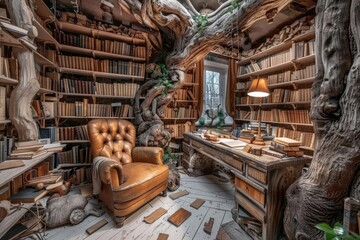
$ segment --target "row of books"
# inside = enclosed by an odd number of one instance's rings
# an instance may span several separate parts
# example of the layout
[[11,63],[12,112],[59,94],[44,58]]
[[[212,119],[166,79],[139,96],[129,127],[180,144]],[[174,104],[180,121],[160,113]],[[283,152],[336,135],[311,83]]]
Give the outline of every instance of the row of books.
[[196,100],[194,95],[193,95],[192,91],[191,91],[184,89],[178,89],[180,90],[176,90],[176,100],[192,100],[192,101]]
[[195,126],[192,125],[191,122],[187,122],[184,124],[169,124],[165,125],[166,130],[167,129],[170,129],[171,137],[182,137],[183,135],[183,133],[189,132],[195,130]]
[[62,78],[60,82],[60,90],[61,92],[70,93],[89,94],[95,94],[94,83],[93,81],[73,80],[75,79]]
[[304,146],[314,149],[315,139],[315,135],[316,134],[307,132],[295,131],[290,129],[279,127],[274,127],[273,125],[272,132],[273,136],[278,137],[285,137],[297,140],[301,142],[303,147]]
[[11,151],[14,145],[14,137],[0,136],[0,162],[6,161],[8,157],[11,153]]
[[0,86],[0,120],[5,120],[6,118],[6,105],[7,103],[6,98],[7,100],[6,91],[6,87],[4,86]]
[[82,101],[75,101],[75,103],[58,102],[57,109],[57,116],[63,116],[84,117],[133,117],[134,115],[133,107],[127,104],[116,103],[108,104],[89,104],[86,98]]
[[263,69],[278,65],[289,61],[292,60],[290,52],[290,49],[286,51],[282,52],[269,56],[263,58],[258,60],[259,61],[252,61],[250,64],[244,65],[239,66],[238,71],[238,76],[254,72],[259,71]]
[[19,78],[19,69],[18,62],[17,60],[13,58],[9,58],[1,57],[1,46],[0,49],[0,76],[4,76],[10,78],[18,80]]
[[[295,123],[312,124],[309,114],[308,110],[289,110],[273,109],[271,110],[262,110],[261,113],[261,117],[262,121],[267,122],[276,122]],[[247,120],[252,120],[257,121],[258,117],[258,111],[238,111],[236,116],[240,119]]]
[[298,102],[311,101],[312,93],[310,88],[306,89],[301,89],[294,91],[286,89],[274,89],[274,91],[270,93],[269,97],[263,98],[256,98],[248,96],[238,97],[235,98],[236,104],[244,104],[242,105],[250,104],[271,103],[281,103],[294,102]]
[[75,145],[77,146],[73,146],[70,150],[57,153],[58,157],[58,164],[70,164],[87,163],[91,163],[92,159],[91,160],[91,155],[90,148],[88,147],[83,147],[79,145]]
[[275,74],[269,75],[268,78],[268,83],[269,85],[274,84],[286,82],[294,81],[298,80],[303,79],[314,77],[316,73],[316,69],[315,65],[309,65],[304,68],[299,70],[293,71],[287,71]]
[[75,101],[75,103],[58,102],[57,108],[57,112],[58,116],[67,116],[86,117],[109,117],[113,116],[112,111],[111,105],[107,104],[88,104],[87,99],[83,99],[86,101]]
[[305,41],[297,42],[293,43],[291,50],[291,59],[295,59],[304,57],[306,56],[315,54],[315,39],[312,39],[306,42]]
[[139,46],[131,45],[127,43],[113,40],[99,39],[92,37],[84,35],[79,35],[68,33],[54,31],[54,36],[57,41],[62,44],[83,48],[112,53],[117,54],[137,57],[142,58],[146,58],[146,48],[143,46]]
[[31,108],[32,110],[32,116],[35,118],[43,117],[50,118],[57,116],[57,110],[55,106],[55,102],[50,102],[38,100],[34,100],[33,99]]
[[110,73],[127,75],[136,76],[141,76],[141,77],[145,76],[145,64],[141,63],[137,63],[129,61],[130,62],[115,60],[109,60],[107,59],[103,60],[86,57],[78,56],[74,56],[60,55],[58,56],[59,62],[60,67],[70,68],[93,71],[104,72]]
[[56,141],[73,140],[89,140],[88,132],[87,129],[87,125],[79,125],[81,126],[69,127],[60,127],[56,128]]
[[114,83],[110,84],[106,83],[100,83],[96,82],[95,84],[96,90],[96,94],[101,95],[119,96],[130,97],[135,97],[136,93],[139,88],[139,84],[133,83]]
[[58,84],[57,80],[53,79],[49,77],[42,76],[39,74],[38,73],[37,78],[41,88],[47,89],[49,90],[58,91]]
[[307,88],[309,89],[301,89],[294,91],[289,90],[285,89],[274,89],[274,90],[267,98],[267,102],[270,103],[279,103],[294,102],[311,101],[312,93],[311,88]]
[[[61,175],[63,180],[66,181],[70,179],[72,179],[72,182],[77,185],[79,184],[88,183],[92,183],[92,167],[72,167],[70,168],[62,168],[54,170],[53,172]],[[74,177],[75,175],[75,179]]]
[[197,110],[192,107],[194,106],[190,105],[186,107],[181,107],[177,108],[177,111],[174,111],[174,108],[166,108],[165,113],[164,111],[165,118],[177,118],[181,119],[188,118],[196,118],[197,116]]

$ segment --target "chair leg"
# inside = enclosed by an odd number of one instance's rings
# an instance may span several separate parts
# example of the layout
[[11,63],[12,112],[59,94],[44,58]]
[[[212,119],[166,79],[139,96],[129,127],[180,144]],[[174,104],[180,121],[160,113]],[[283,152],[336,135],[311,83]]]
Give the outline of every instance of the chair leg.
[[162,195],[161,193],[162,197],[166,197],[167,195],[167,191],[169,190],[165,189],[162,193]]
[[125,219],[125,216],[120,217],[116,216],[115,219],[115,221],[118,228],[119,226],[119,228],[123,227]]

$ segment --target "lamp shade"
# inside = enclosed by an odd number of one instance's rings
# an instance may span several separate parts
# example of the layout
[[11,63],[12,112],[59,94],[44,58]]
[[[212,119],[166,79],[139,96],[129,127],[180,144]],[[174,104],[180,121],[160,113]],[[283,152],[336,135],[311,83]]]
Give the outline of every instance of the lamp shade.
[[248,91],[248,95],[252,97],[265,97],[269,96],[269,90],[267,86],[267,79],[265,78],[255,78],[257,79],[253,79],[250,87]]

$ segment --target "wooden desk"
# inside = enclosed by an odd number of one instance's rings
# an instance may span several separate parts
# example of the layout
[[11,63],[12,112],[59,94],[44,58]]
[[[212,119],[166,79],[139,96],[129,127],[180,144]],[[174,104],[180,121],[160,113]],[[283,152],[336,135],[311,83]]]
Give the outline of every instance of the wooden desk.
[[[301,175],[303,166],[311,161],[311,157],[291,157],[281,159],[266,155],[258,156],[224,146],[224,145],[211,142],[201,138],[200,136],[192,133],[184,133],[182,166],[195,173],[211,173],[214,162],[221,165],[227,170],[232,172],[235,176],[234,184],[236,189],[234,193],[236,201],[236,218],[238,218],[238,214],[241,209],[245,209],[250,214],[262,223],[262,239],[267,240],[278,240],[282,232],[283,216],[285,205],[285,196],[287,188]],[[193,158],[194,153],[201,157]]]

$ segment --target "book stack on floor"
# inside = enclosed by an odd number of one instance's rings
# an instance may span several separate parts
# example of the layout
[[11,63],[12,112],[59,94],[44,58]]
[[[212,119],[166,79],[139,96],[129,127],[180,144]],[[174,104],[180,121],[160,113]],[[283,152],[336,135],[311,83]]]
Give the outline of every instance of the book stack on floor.
[[28,159],[32,159],[40,156],[48,152],[42,147],[44,146],[36,141],[28,141],[26,142],[19,142],[15,143],[15,148],[8,157],[8,160],[19,159],[25,160]]
[[299,157],[304,155],[304,151],[300,151],[299,146],[301,146],[302,143],[299,141],[288,138],[275,138],[274,141],[271,142],[270,150],[275,151],[289,157]]

